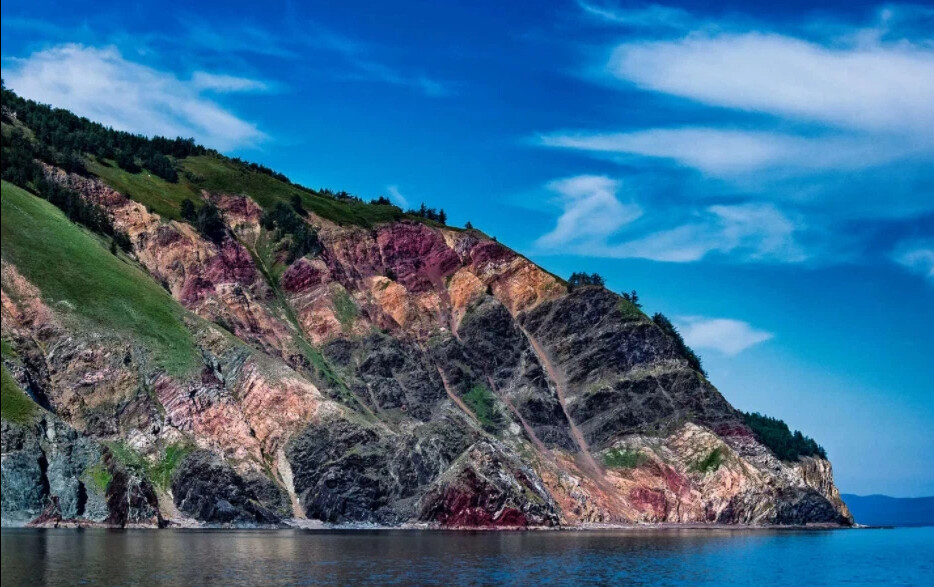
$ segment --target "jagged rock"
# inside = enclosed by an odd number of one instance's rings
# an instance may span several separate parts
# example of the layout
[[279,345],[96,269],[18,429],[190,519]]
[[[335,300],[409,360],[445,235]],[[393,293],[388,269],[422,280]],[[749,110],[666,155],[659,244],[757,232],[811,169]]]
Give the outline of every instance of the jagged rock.
[[541,346],[554,367],[565,378],[567,414],[577,423],[589,444],[600,449],[618,436],[639,432],[662,434],[669,432],[672,426],[689,419],[710,426],[741,423],[739,415],[703,376],[689,368],[685,359],[679,355],[673,341],[645,317],[633,318],[620,309],[621,299],[603,287],[580,287],[564,297],[546,302],[519,316],[520,323]]
[[482,440],[469,448],[442,477],[438,479],[420,500],[418,518],[423,521],[437,522],[443,526],[454,527],[503,526],[507,527],[558,526],[559,518],[556,505],[535,472],[494,444]]
[[[174,472],[171,495],[181,513],[211,524],[276,524],[294,511],[325,522],[397,524],[420,520],[448,526],[548,526],[588,522],[851,523],[825,459],[780,462],[750,431],[734,409],[652,321],[601,287],[577,287],[570,294],[558,279],[482,233],[430,226],[410,219],[364,226],[341,225],[311,213],[306,218],[318,233],[322,251],[283,267],[284,253],[260,224],[261,207],[243,195],[202,193],[222,210],[230,233],[218,243],[205,239],[188,223],[166,220],[97,179],[45,167],[48,177],[100,206],[133,243],[132,257],[182,305],[173,309],[194,343],[191,372],[171,372],[154,364],[152,353],[132,335],[78,321],[67,302],[53,304],[4,257],[1,329],[19,357],[3,361],[21,387],[48,412],[27,427],[3,421],[3,524],[39,519],[43,523],[164,524],[156,489],[139,468],[128,468],[114,459],[101,440],[125,442],[151,463],[172,443],[192,443],[206,449],[190,454]],[[629,468],[605,465],[609,450],[636,451]],[[464,400],[477,385],[486,388],[481,405]],[[495,425],[479,421],[477,405],[495,415]]]
[[255,475],[245,479],[215,454],[205,451],[195,451],[186,457],[173,476],[172,490],[176,507],[182,512],[200,521],[218,524],[257,524],[270,525],[279,523],[281,514],[285,508],[286,499],[272,481]]
[[107,447],[75,430],[50,414],[42,414],[26,425],[2,421],[3,456],[2,467],[2,508],[4,524],[57,525],[64,522],[75,524],[89,523],[120,527],[131,525],[160,526],[162,522],[155,493],[150,483],[129,471],[114,459]]

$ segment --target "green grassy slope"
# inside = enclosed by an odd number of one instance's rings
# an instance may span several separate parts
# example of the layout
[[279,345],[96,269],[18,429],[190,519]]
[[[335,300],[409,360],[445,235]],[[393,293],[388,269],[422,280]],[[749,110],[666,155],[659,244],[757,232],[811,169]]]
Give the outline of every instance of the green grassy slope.
[[198,188],[248,196],[265,209],[270,209],[278,202],[288,203],[295,194],[300,197],[305,208],[336,223],[358,225],[367,227],[380,223],[401,219],[404,214],[395,206],[377,205],[351,200],[341,200],[326,196],[313,194],[268,175],[242,167],[232,161],[208,155],[185,158],[180,163],[181,168],[189,173]]
[[182,322],[185,311],[173,298],[137,267],[109,252],[104,242],[72,223],[55,206],[7,182],[2,182],[2,258],[15,265],[28,280],[39,288],[46,302],[60,308],[66,303],[69,310],[96,328],[103,328],[135,340],[153,353],[155,361],[170,373],[180,375],[195,367],[199,359],[190,334]]
[[278,202],[288,203],[294,195],[300,196],[304,207],[322,217],[342,225],[357,225],[365,227],[401,219],[405,216],[396,206],[378,205],[314,194],[266,174],[252,170],[233,161],[210,155],[188,157],[177,162],[182,172],[177,183],[170,183],[144,170],[134,174],[121,169],[112,162],[100,162],[90,158],[86,165],[88,170],[110,186],[166,218],[179,219],[180,204],[186,198],[196,201],[201,200],[201,190],[248,196],[265,209],[270,209]]
[[181,177],[178,183],[171,183],[145,171],[136,174],[132,174],[120,168],[112,162],[105,164],[90,158],[86,164],[87,169],[119,192],[144,205],[154,212],[164,217],[179,220],[180,216],[179,211],[181,202],[185,199],[191,199],[196,201],[200,198],[199,191],[186,180]]
[[4,365],[2,366],[0,376],[0,417],[5,420],[21,423],[28,422],[36,412],[38,407],[19,387]]

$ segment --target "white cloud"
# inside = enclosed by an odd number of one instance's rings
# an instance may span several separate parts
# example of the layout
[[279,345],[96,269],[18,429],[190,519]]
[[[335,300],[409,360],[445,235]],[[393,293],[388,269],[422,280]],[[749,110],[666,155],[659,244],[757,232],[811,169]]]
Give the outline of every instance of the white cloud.
[[930,141],[934,128],[934,51],[913,45],[859,47],[846,49],[830,48],[787,36],[750,32],[744,34],[692,35],[680,40],[621,44],[614,52],[609,65],[611,74],[649,90],[684,97],[706,104],[814,121],[855,129],[904,133]]
[[390,200],[396,204],[406,210],[409,206],[409,203],[406,197],[401,193],[396,185],[389,185],[386,189],[389,195]]
[[255,125],[243,120],[214,102],[200,95],[198,84],[180,80],[173,74],[128,61],[114,48],[97,48],[68,44],[35,53],[26,58],[13,60],[4,70],[5,83],[22,96],[68,109],[76,113],[117,129],[151,135],[194,137],[207,146],[223,150],[252,145],[266,137]]
[[708,207],[698,215],[698,220],[674,227],[653,232],[643,237],[618,244],[608,248],[609,256],[646,258],[659,261],[680,262],[697,261],[712,253],[730,255],[743,262],[763,261],[768,262],[794,263],[806,260],[807,256],[794,236],[799,229],[786,215],[770,204],[747,203],[738,205],[717,205]]
[[588,15],[606,23],[630,27],[662,27],[683,28],[695,22],[693,17],[683,9],[656,4],[649,4],[634,8],[621,8],[617,6],[596,3],[579,0],[578,5]]
[[216,74],[200,71],[193,74],[191,80],[192,85],[197,89],[202,90],[208,90],[218,92],[242,92],[265,91],[271,88],[268,83],[259,80],[223,74]]
[[[699,18],[681,9],[651,4],[616,6],[591,0],[577,0],[586,19],[614,26],[625,39],[613,46],[601,80],[621,89],[619,108],[629,109],[634,90],[680,99],[648,102],[653,116],[675,112],[680,125],[555,131],[538,135],[541,146],[574,150],[619,164],[631,176],[638,174],[644,193],[640,201],[644,217],[620,230],[573,242],[572,251],[582,254],[692,262],[719,253],[740,261],[821,262],[857,258],[879,231],[853,229],[913,218],[934,211],[930,190],[934,177],[934,39],[931,28],[918,23],[934,23],[934,10],[887,5],[869,29],[829,20],[809,19],[793,33],[793,24],[783,23],[781,32],[769,31],[770,25],[739,15]],[[743,202],[729,206],[702,206],[707,202]],[[573,220],[565,211],[558,222]],[[638,109],[630,120],[638,124]],[[581,232],[590,228],[578,222]]]
[[697,316],[686,316],[678,318],[675,322],[685,341],[690,347],[698,349],[712,349],[728,356],[733,356],[750,347],[773,338],[773,333],[754,328],[749,323],[739,320],[723,318],[709,318]]
[[908,240],[898,244],[895,249],[892,256],[895,262],[905,267],[909,270],[924,277],[934,286],[934,239],[919,239],[917,240]]
[[904,141],[882,140],[876,137],[844,135],[833,137],[807,137],[763,131],[748,131],[700,127],[661,128],[622,133],[557,133],[541,135],[540,142],[545,146],[558,147],[605,153],[619,153],[671,159],[682,165],[694,168],[717,177],[733,177],[755,171],[770,170],[778,174],[793,174],[808,173],[817,170],[837,170],[856,169],[887,163],[918,150]]
[[[621,203],[617,196],[622,184],[608,177],[584,175],[551,182],[546,187],[557,195],[557,204],[563,209],[554,229],[538,238],[536,245],[541,253],[564,253],[615,258],[642,258],[660,261],[677,262],[697,261],[712,253],[728,254],[744,261],[797,262],[807,258],[795,238],[799,226],[771,204],[714,205],[695,211],[687,222],[666,225],[667,214],[646,215],[638,203]],[[640,218],[644,236],[634,237],[626,234]]]
[[563,210],[554,229],[537,240],[537,245],[545,249],[557,248],[573,245],[584,245],[610,236],[624,225],[638,218],[642,213],[640,208],[633,204],[621,204],[616,197],[616,193],[619,188],[618,182],[607,177],[585,175],[554,181],[547,186],[550,190],[558,195],[558,203]]

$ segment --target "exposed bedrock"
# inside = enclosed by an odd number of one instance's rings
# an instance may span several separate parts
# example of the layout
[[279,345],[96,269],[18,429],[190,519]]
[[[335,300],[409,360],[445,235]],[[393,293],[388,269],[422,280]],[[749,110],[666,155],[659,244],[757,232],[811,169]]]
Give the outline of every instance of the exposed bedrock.
[[179,511],[199,521],[216,524],[265,525],[277,524],[291,513],[287,494],[266,476],[258,473],[241,475],[216,455],[206,451],[196,451],[186,457],[173,476],[172,489],[175,504]]
[[418,514],[420,520],[436,522],[451,527],[503,526],[507,527],[556,526],[560,522],[557,507],[537,473],[514,456],[507,453],[501,446],[488,441],[480,441],[466,450],[452,467],[431,486],[420,500]]
[[714,427],[729,423],[741,425],[737,413],[703,376],[689,368],[685,359],[678,355],[675,344],[645,316],[633,317],[620,310],[620,297],[602,288],[581,287],[564,297],[546,302],[518,317],[522,326],[541,346],[548,355],[541,360],[551,361],[565,381],[565,404],[568,414],[580,428],[591,448],[600,449],[619,436],[638,432],[651,433],[666,433],[682,421],[695,421]]
[[336,418],[309,427],[292,441],[286,452],[292,471],[295,490],[308,517],[336,523],[369,522],[388,524],[406,521],[414,515],[414,503],[426,485],[447,469],[452,461],[476,438],[477,432],[470,427],[461,414],[448,412],[432,423],[418,425],[403,433],[389,433],[381,427],[361,419]]
[[54,416],[47,414],[38,416],[26,423],[2,422],[2,519],[4,525],[23,525],[56,526],[62,524],[95,524],[120,527],[131,525],[159,526],[162,522],[155,493],[150,483],[116,461],[107,447],[75,430]]

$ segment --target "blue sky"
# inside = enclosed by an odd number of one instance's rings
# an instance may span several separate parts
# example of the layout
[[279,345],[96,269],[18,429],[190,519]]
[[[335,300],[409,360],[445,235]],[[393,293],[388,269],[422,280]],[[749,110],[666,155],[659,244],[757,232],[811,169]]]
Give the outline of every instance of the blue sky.
[[667,313],[702,356],[712,379],[735,406],[778,416],[817,439],[829,450],[841,491],[909,496],[934,493],[934,363],[934,6],[843,1],[615,3],[593,1],[436,3],[333,2],[194,3],[4,1],[2,7],[2,70],[6,84],[23,95],[61,106],[125,130],[194,137],[222,151],[269,165],[305,185],[347,190],[366,198],[386,195],[403,205],[443,206],[454,225],[469,221],[559,274],[598,270],[614,290],[638,289],[647,310]]

